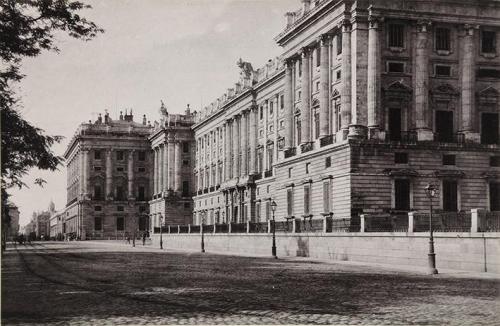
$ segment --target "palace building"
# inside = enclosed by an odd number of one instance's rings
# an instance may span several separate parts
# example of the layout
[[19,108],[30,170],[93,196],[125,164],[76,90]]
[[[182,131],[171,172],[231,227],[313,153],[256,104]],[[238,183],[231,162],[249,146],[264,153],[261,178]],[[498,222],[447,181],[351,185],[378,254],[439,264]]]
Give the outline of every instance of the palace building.
[[302,0],[302,9],[286,13],[287,27],[274,39],[283,49],[283,55],[255,71],[249,62],[239,61],[241,80],[196,115],[196,123],[193,127],[196,144],[194,223],[212,223],[264,221],[270,217],[270,198],[277,202],[276,218],[353,218],[354,223],[359,213],[395,213],[428,208],[424,187],[429,182],[439,185],[439,210],[456,211],[477,208],[500,211],[500,149],[499,145],[500,81],[500,3],[496,1],[374,1]]
[[500,211],[500,2],[491,0],[396,1],[382,0],[302,0],[300,10],[286,13],[286,28],[274,38],[283,51],[281,56],[268,61],[264,67],[256,69],[250,63],[239,59],[240,79],[221,96],[197,112],[169,115],[162,104],[160,121],[152,126],[133,122],[131,113],[117,121],[108,118],[80,126],[65,155],[68,165],[68,203],[66,221],[73,219],[75,232],[82,236],[108,236],[129,230],[137,222],[141,231],[162,225],[261,222],[271,219],[271,199],[277,202],[276,219],[341,219],[356,224],[360,214],[397,214],[427,209],[428,203],[424,188],[429,182],[439,186],[438,210],[454,212],[475,208]]
[[152,195],[152,174],[153,156],[148,138],[153,128],[147,124],[145,115],[141,123],[134,122],[132,111],[124,116],[121,112],[118,120],[112,120],[107,112],[103,118],[100,114],[95,122],[90,121],[79,126],[64,155],[67,166],[67,200],[65,222],[65,232],[77,238],[82,239],[122,238],[126,236],[132,236],[136,230],[143,231],[149,230],[149,201]]

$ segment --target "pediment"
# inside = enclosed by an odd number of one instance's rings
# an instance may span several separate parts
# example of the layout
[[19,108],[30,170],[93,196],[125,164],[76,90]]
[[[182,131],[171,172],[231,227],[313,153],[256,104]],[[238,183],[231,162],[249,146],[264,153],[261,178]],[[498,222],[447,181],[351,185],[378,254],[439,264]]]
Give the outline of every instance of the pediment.
[[481,104],[497,104],[499,100],[500,95],[499,91],[494,88],[490,86],[489,86],[478,93],[478,99]]
[[400,176],[413,177],[418,176],[418,172],[416,170],[412,169],[388,169],[384,171],[390,176]]
[[412,93],[412,89],[401,81],[397,81],[388,85],[385,89],[385,91],[390,92],[410,93]]
[[465,174],[463,171],[457,170],[436,170],[435,172],[434,170],[434,175],[438,178],[462,178],[466,175]]
[[440,84],[440,85],[436,87],[433,91],[434,94],[443,94],[456,96],[460,93],[454,87],[449,84]]

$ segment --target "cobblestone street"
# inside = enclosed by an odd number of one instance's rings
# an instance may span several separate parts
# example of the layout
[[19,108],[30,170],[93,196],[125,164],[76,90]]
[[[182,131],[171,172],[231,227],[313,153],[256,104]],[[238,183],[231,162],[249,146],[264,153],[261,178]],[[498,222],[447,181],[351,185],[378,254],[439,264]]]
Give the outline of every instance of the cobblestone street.
[[240,257],[196,253],[164,252],[152,248],[80,242],[67,243],[37,243],[25,246],[9,247],[2,260],[2,324],[30,323],[73,324],[306,324],[433,325],[497,325],[500,318],[500,283],[498,279],[451,277],[445,275],[429,276],[404,272],[396,272],[374,267],[283,259]]

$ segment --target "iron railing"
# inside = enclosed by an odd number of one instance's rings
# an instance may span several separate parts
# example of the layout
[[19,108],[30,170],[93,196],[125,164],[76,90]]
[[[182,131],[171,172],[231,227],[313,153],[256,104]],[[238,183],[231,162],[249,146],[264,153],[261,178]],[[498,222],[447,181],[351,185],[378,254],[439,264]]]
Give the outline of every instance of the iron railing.
[[478,228],[480,232],[500,232],[500,211],[487,212],[483,211],[479,214]]

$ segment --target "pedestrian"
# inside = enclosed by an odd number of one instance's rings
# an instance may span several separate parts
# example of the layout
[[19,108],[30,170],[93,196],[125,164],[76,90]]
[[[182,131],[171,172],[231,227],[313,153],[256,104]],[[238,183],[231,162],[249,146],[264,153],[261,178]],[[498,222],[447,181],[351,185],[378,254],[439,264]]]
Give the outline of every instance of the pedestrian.
[[146,238],[146,232],[143,232],[142,239],[143,246],[145,246]]
[[126,239],[128,244],[130,244],[130,238],[127,234]]

